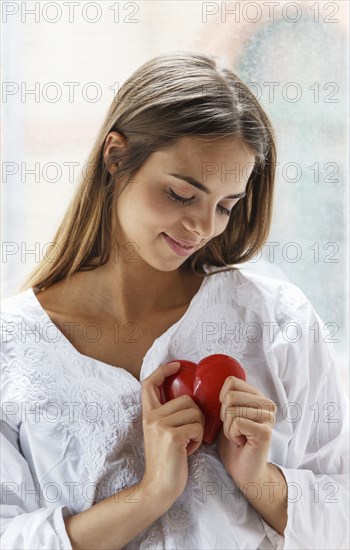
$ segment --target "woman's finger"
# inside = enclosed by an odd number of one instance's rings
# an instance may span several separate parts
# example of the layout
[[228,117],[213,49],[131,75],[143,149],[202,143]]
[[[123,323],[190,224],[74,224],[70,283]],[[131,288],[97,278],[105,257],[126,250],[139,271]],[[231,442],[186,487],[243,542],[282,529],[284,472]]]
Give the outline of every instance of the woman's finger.
[[250,394],[242,391],[230,390],[225,393],[222,402],[222,406],[225,406],[227,408],[235,406],[247,407],[252,408],[271,411],[275,413],[277,408],[274,402],[263,395],[259,396]]
[[239,417],[246,418],[255,422],[275,424],[275,414],[271,407],[268,409],[259,407],[239,406],[235,406],[227,407],[223,404],[220,410],[220,417],[223,423],[228,419],[233,419]]
[[234,376],[230,376],[226,378],[219,395],[219,399],[222,403],[222,401],[226,392],[230,390],[236,390],[242,392],[248,393],[257,396],[264,397],[264,395],[256,388],[245,381]]
[[172,427],[177,427],[185,425],[192,423],[199,422],[204,427],[205,423],[205,419],[203,414],[193,401],[194,406],[191,408],[183,409],[183,407],[179,410],[168,415],[164,415],[163,417],[166,422],[166,424]]
[[190,424],[185,425],[175,428],[176,432],[174,438],[180,441],[185,441],[188,455],[193,453],[201,445],[203,437],[204,429],[202,422],[198,421]]
[[153,373],[143,380],[141,388],[142,402],[143,413],[146,413],[159,407],[162,406],[160,399],[160,392],[159,388],[163,383],[166,377],[171,375],[178,371],[180,364],[179,362],[174,362],[162,365],[156,369]]
[[224,434],[229,440],[233,441],[241,436],[245,436],[249,442],[250,445],[259,446],[263,443],[270,440],[272,433],[272,427],[268,424],[261,424],[248,419],[238,417],[229,422],[224,425]]

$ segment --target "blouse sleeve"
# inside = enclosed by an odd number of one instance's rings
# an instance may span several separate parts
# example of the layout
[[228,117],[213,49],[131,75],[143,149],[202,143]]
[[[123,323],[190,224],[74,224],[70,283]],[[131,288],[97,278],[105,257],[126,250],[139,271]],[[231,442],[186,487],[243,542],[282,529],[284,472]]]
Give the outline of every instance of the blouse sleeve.
[[36,488],[29,466],[20,449],[18,428],[10,420],[1,408],[0,431],[1,449],[1,548],[15,550],[24,549],[37,550],[41,549],[72,550],[71,543],[65,528],[64,518],[72,514],[67,506],[62,505],[55,508],[40,506],[40,497]]
[[[316,404],[312,403],[315,413],[322,410],[322,416],[317,423],[313,434],[309,434],[310,439],[306,451],[298,468],[288,468],[278,465],[285,477],[288,484],[288,521],[285,533],[285,548],[346,549],[350,546],[348,531],[349,505],[349,486],[348,467],[349,461],[348,438],[346,431],[348,405],[336,382],[336,374],[334,370],[329,370],[325,376],[322,385]],[[343,418],[332,416],[339,409]]]
[[266,533],[275,548],[294,549],[346,549],[350,547],[348,527],[349,508],[349,399],[345,393],[338,368],[335,362],[330,335],[325,325],[305,297],[305,303],[297,308],[296,317],[300,333],[298,342],[278,345],[275,351],[281,369],[280,375],[288,400],[287,408],[291,413],[287,421],[292,421],[293,429],[293,438],[289,441],[286,465],[272,461],[283,473],[288,485],[287,523],[283,538],[265,523]]

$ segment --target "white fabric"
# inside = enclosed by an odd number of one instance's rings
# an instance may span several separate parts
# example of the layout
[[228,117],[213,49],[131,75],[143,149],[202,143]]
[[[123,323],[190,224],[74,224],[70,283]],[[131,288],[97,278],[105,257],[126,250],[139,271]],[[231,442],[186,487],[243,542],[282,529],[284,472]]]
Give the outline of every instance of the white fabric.
[[[291,283],[236,270],[207,276],[184,316],[155,341],[144,357],[140,377],[141,381],[162,363],[177,359],[199,360],[212,353],[227,353],[241,362],[247,372],[247,381],[279,405],[268,459],[281,468],[289,484],[288,523],[283,537],[267,524],[242,495],[217,456],[216,445],[202,445],[189,459],[189,478],[184,492],[166,513],[126,545],[123,549],[244,549],[349,548],[347,523],[349,515],[347,484],[348,450],[346,433],[348,428],[348,400],[343,391],[324,325],[302,292]],[[2,478],[1,548],[6,549],[72,549],[62,518],[82,511],[110,495],[141,481],[144,469],[140,382],[127,371],[80,354],[51,321],[35,296],[33,288],[3,300],[1,381],[2,399]]]

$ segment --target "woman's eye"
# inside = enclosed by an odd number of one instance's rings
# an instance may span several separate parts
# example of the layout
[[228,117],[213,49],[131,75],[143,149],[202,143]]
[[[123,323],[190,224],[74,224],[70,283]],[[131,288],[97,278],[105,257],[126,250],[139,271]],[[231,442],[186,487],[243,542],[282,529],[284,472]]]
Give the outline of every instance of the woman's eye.
[[[167,193],[170,199],[176,202],[180,203],[184,205],[188,205],[192,203],[194,198],[194,197],[189,198],[185,198],[178,195],[170,188],[169,188]],[[219,205],[218,204],[218,209],[221,214],[229,216],[231,212],[231,211]]]
[[178,195],[170,188],[169,187],[169,192],[168,194],[171,199],[177,202],[179,202],[183,204],[190,204],[192,201],[194,197],[186,198],[182,197]]

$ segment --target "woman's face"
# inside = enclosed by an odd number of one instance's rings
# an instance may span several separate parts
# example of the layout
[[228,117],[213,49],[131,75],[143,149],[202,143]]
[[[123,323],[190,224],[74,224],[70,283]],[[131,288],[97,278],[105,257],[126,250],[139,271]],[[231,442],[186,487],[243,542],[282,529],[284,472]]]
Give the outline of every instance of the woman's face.
[[[229,221],[229,214],[235,204],[244,196],[246,185],[254,166],[254,156],[246,151],[237,138],[222,138],[212,141],[196,137],[182,137],[168,148],[151,154],[118,198],[116,204],[116,217],[113,221],[117,241],[119,245],[119,255],[126,261],[133,261],[141,259],[158,270],[165,271],[175,270],[203,245],[224,231]],[[187,241],[194,247],[186,249],[172,241]]]

